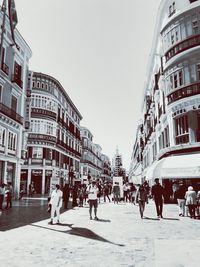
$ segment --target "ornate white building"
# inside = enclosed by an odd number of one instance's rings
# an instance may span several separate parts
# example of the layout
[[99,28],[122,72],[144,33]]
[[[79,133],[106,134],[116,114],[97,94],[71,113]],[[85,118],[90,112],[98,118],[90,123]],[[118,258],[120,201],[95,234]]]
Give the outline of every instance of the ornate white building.
[[[142,166],[142,178],[148,180],[152,183],[153,179],[157,177],[165,183],[176,180],[183,179],[189,184],[193,183],[197,188],[200,181],[200,79],[200,0],[163,0],[160,5],[157,19],[150,59],[147,72],[147,79],[144,90],[143,112],[142,125],[139,130],[139,135],[142,139],[137,136],[132,158],[132,165],[131,169],[134,169],[137,162],[135,158],[139,156],[139,160]],[[135,152],[139,150],[139,155]]]
[[80,121],[82,117],[80,113],[68,95],[66,91],[59,82],[59,81],[51,76],[42,73],[34,72],[29,72],[27,90],[26,113],[26,125],[28,136],[28,141],[26,157],[21,173],[21,184],[24,188],[24,190],[28,192],[28,186],[33,182],[36,193],[41,194],[49,193],[50,187],[52,183],[59,183],[61,186],[65,183],[73,183],[75,179],[80,179],[80,174],[81,143],[80,132]]

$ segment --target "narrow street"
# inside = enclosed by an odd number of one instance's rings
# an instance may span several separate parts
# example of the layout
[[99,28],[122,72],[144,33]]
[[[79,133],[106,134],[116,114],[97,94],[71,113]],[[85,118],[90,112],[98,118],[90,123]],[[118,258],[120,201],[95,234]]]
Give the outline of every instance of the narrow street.
[[[52,266],[56,267],[65,266],[75,267],[84,266],[90,267],[95,266],[123,266],[174,267],[182,266],[189,267],[195,267],[199,266],[199,259],[198,254],[200,250],[200,221],[178,216],[178,209],[176,205],[164,205],[164,219],[157,219],[155,210],[154,203],[150,202],[146,207],[144,220],[139,217],[138,207],[130,203],[125,203],[115,204],[106,202],[99,205],[98,212],[99,221],[89,220],[89,216],[88,207],[71,209],[61,214],[61,225],[48,225],[48,219],[30,223],[24,226],[0,232],[0,248],[1,252],[0,257],[1,267],[10,266],[14,267],[21,266]],[[37,211],[31,205],[30,208],[37,218]]]

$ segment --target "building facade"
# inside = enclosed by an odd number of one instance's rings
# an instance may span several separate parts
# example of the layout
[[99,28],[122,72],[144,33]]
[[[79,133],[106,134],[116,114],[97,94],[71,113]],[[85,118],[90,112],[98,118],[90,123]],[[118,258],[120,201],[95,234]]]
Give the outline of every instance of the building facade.
[[110,182],[111,180],[112,173],[111,168],[111,164],[110,160],[108,156],[104,154],[102,154],[101,157],[102,163],[102,167],[101,180],[104,182]]
[[79,179],[80,177],[81,140],[80,135],[80,123],[82,116],[60,83],[53,77],[42,73],[34,72],[29,72],[27,88],[26,114],[25,118],[26,122],[27,136],[28,140],[26,158],[21,171],[21,187],[28,193],[30,184],[33,183],[35,192],[39,194],[48,194],[52,184],[59,183],[61,186],[65,183],[73,184],[75,179]]
[[142,170],[142,176],[151,183],[155,177],[160,178],[161,182],[166,183],[183,179],[189,184],[194,184],[198,187],[200,180],[200,170],[199,166],[200,152],[200,47],[200,0],[162,0],[159,8],[151,55],[147,72],[147,81],[145,85],[144,92],[142,127],[140,134],[142,137],[142,145],[140,138],[135,140],[137,144],[134,149],[132,160],[132,168],[136,167],[134,161],[135,161],[137,145],[140,147]]
[[5,24],[3,23],[4,17],[1,8],[0,15],[0,22],[1,28],[5,29],[1,33],[2,46],[1,50],[0,83],[0,183],[4,183],[11,182],[13,186],[15,195],[18,195],[20,188],[20,175],[23,162],[24,153],[26,149],[25,125],[25,121],[24,117],[25,109],[26,92],[29,61],[32,53],[29,47],[16,28],[14,31],[16,45],[13,44],[13,40],[11,32],[9,19],[7,15],[5,17]]
[[93,143],[93,136],[89,129],[85,127],[81,127],[81,136],[82,148],[81,167],[81,174],[82,180],[86,180],[91,177],[96,178],[100,178],[100,177],[102,173],[102,161],[101,156],[102,148],[97,144]]

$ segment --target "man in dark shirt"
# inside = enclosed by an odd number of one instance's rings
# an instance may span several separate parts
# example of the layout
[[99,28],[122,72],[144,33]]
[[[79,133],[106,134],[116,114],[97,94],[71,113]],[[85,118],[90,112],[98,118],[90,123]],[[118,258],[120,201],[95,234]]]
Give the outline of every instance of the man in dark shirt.
[[152,186],[152,189],[151,194],[155,202],[157,214],[158,218],[163,218],[162,212],[163,210],[163,196],[164,190],[162,186],[160,185],[159,180],[157,177],[155,180],[155,185]]

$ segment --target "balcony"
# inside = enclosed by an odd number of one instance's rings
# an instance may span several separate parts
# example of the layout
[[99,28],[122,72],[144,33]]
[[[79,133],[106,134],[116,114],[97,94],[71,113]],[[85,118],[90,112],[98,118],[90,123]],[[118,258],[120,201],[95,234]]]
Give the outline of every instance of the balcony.
[[56,113],[53,112],[46,109],[36,108],[32,108],[31,111],[31,117],[46,117],[56,120]]
[[7,116],[17,122],[21,124],[23,124],[23,117],[22,117],[13,110],[2,103],[0,103],[0,113],[1,113]]
[[29,133],[28,139],[39,141],[46,141],[54,143],[56,142],[56,137],[48,135],[41,134]]
[[1,68],[4,73],[8,76],[9,74],[9,67],[4,63],[3,62]]
[[12,82],[16,83],[21,89],[23,87],[23,83],[21,79],[22,78],[14,74],[12,76]]
[[195,35],[193,36],[188,38],[178,43],[168,50],[165,54],[166,62],[170,60],[173,57],[184,51],[188,50],[189,49],[200,45],[200,35]]
[[176,136],[176,145],[187,143],[189,142],[189,134],[187,133],[184,134],[179,136]]
[[171,93],[167,96],[168,100],[168,104],[170,104],[180,99],[181,99],[192,96],[199,94],[200,94],[200,82],[196,83],[195,83],[177,90],[176,91]]

